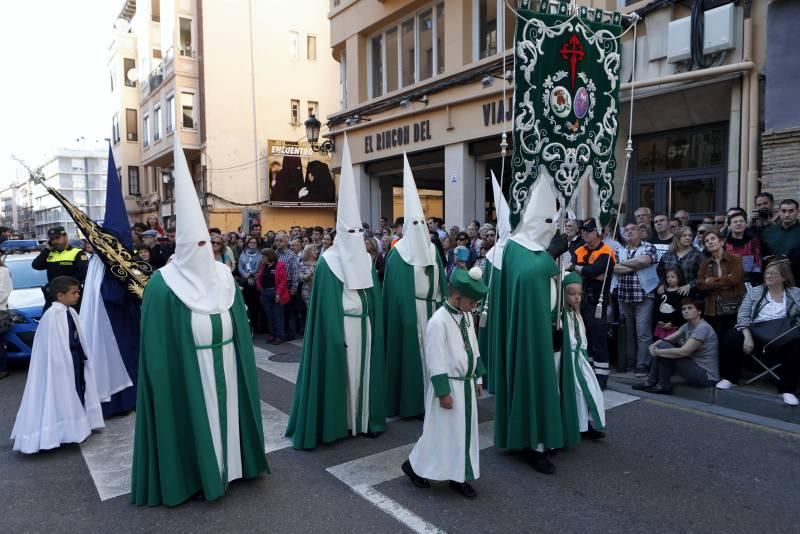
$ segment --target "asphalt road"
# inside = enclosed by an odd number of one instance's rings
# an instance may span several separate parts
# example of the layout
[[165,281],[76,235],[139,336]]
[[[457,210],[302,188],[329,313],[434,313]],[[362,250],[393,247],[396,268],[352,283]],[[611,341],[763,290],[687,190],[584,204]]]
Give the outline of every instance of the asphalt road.
[[[443,530],[449,532],[798,532],[797,506],[800,501],[800,435],[709,414],[657,399],[638,399],[617,395],[614,399],[626,403],[608,410],[608,438],[601,443],[584,443],[553,458],[558,470],[552,477],[539,474],[514,455],[491,446],[492,397],[480,400],[482,429],[481,478],[473,484],[480,496],[469,502],[441,483],[428,490],[419,490],[400,474],[399,465],[422,430],[420,420],[391,420],[386,433],[376,439],[352,438],[308,452],[294,450],[280,440],[280,427],[290,409],[293,384],[290,376],[299,356],[299,347],[287,343],[262,354],[259,373],[262,400],[267,406],[273,435],[267,440],[272,473],[258,479],[232,483],[227,495],[216,502],[192,501],[178,507],[137,508],[129,503],[129,495],[121,494],[101,500],[101,494],[126,492],[126,449],[129,445],[128,422],[110,420],[104,433],[91,436],[83,445],[69,445],[33,456],[14,453],[11,440],[0,440],[0,532],[266,531],[277,532],[415,532]],[[9,437],[24,386],[24,369],[0,382],[0,435]]]

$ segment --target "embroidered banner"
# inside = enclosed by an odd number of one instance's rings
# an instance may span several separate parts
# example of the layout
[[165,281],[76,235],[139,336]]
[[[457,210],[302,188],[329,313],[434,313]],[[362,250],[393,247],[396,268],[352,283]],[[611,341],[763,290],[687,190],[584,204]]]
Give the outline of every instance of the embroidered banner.
[[512,176],[510,187],[510,222],[513,230],[519,222],[534,182],[541,177],[552,181],[560,194],[562,205],[569,205],[580,183],[590,176],[594,186],[590,189],[598,196],[600,223],[605,224],[610,220],[614,192],[615,148],[619,107],[618,98],[619,84],[621,16],[581,7],[574,17],[569,14],[569,4],[561,3],[558,7],[558,14],[552,13],[546,0],[538,1],[538,12],[527,9],[529,2],[524,0],[516,22],[515,51],[515,104]]

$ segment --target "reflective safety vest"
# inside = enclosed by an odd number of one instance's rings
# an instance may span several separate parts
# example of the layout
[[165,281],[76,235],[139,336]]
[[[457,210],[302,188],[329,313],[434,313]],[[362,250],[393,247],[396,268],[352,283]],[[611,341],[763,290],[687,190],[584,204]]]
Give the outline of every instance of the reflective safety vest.
[[47,261],[49,263],[57,263],[61,265],[71,265],[75,262],[78,255],[84,252],[78,248],[70,248],[60,251],[51,251],[48,256]]
[[[575,251],[576,265],[586,266],[591,265],[603,255],[608,255],[610,261],[613,265],[615,256],[613,251],[609,245],[605,243],[601,243],[600,247],[595,250],[591,250],[588,244],[580,247]],[[613,273],[613,267],[609,267],[609,274]],[[597,279],[602,280],[602,274]]]

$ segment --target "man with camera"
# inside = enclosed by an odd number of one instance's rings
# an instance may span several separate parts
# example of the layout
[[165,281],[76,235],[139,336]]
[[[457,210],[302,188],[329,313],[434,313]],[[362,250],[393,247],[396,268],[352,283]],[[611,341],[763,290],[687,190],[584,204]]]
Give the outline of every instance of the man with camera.
[[788,256],[793,250],[800,248],[800,223],[798,223],[798,202],[793,199],[785,199],[780,203],[779,210],[779,222],[767,225],[761,233],[760,238],[762,245],[762,257],[766,257],[776,255]]
[[780,223],[779,217],[774,214],[774,198],[772,194],[768,192],[760,192],[755,198],[755,208],[751,213],[751,218],[750,225],[757,235],[760,235],[767,226]]

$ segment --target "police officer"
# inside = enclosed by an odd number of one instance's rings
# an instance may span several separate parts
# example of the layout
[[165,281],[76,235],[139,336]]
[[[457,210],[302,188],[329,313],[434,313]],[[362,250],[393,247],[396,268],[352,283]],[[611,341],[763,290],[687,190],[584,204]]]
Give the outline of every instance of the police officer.
[[[82,249],[71,246],[66,232],[63,227],[59,226],[48,230],[48,244],[44,245],[40,254],[32,261],[32,268],[38,270],[46,270],[48,282],[59,276],[70,276],[84,283],[88,268],[88,257]],[[49,308],[52,302],[47,287],[43,288],[45,296],[45,310]]]
[[[605,244],[594,219],[590,218],[583,222],[580,234],[586,243],[575,250],[573,265],[575,271],[582,276],[584,293],[581,305],[581,314],[587,330],[588,353],[601,388],[605,389],[609,373],[608,323],[606,307],[609,302],[609,293],[610,277],[613,273],[614,253],[609,245]],[[600,311],[601,317],[596,319],[596,311],[602,291],[603,303]],[[609,277],[609,283],[603,284],[605,277]]]

